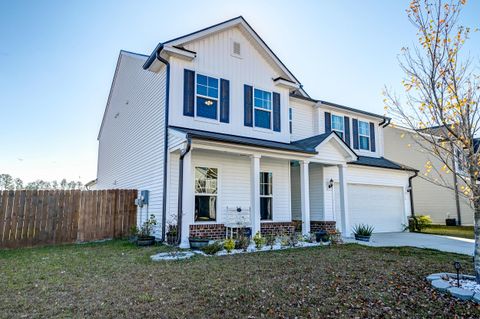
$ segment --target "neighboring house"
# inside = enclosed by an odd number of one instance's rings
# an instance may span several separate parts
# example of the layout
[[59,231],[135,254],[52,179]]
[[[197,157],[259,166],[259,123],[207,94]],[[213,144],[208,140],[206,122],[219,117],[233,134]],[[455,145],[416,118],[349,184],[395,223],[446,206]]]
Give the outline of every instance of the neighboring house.
[[[463,225],[474,225],[473,211],[469,201],[463,194],[461,187],[461,182],[454,173],[442,168],[445,165],[429,152],[428,143],[420,138],[415,138],[418,133],[405,128],[392,125],[384,129],[385,151],[385,155],[389,158],[419,170],[419,177],[412,180],[413,192],[413,210],[416,215],[430,215],[434,224],[445,224],[445,218],[454,218]],[[458,171],[461,169],[456,162],[450,166]],[[435,167],[426,172],[430,166]],[[459,187],[455,187],[456,183]]]
[[347,236],[356,223],[372,224],[377,232],[401,231],[410,212],[409,178],[414,172],[384,158],[384,128],[390,121],[384,116],[311,98],[303,89],[301,84],[242,17],[238,17],[205,29],[159,44],[150,56],[121,51],[98,138],[99,142],[98,172],[96,188],[133,188],[150,191],[148,206],[139,211],[139,223],[149,214],[155,214],[161,225],[158,235],[164,237],[166,222],[180,218],[181,247],[188,246],[188,236],[219,238],[225,237],[225,226],[236,225],[235,216],[249,217],[242,221],[252,228],[252,233],[292,232],[295,225],[300,225],[304,234],[320,229],[333,230],[337,227]]

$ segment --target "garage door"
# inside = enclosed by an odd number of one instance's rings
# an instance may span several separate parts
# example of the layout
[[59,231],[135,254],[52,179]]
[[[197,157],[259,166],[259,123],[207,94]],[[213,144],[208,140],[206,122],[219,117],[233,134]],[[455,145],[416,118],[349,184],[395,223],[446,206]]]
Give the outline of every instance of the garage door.
[[[367,224],[375,227],[374,232],[397,232],[403,230],[404,218],[404,211],[403,188],[397,187],[353,184],[348,184],[349,210],[349,222],[352,227],[357,224]],[[339,188],[336,186],[336,212],[340,212],[340,205]]]

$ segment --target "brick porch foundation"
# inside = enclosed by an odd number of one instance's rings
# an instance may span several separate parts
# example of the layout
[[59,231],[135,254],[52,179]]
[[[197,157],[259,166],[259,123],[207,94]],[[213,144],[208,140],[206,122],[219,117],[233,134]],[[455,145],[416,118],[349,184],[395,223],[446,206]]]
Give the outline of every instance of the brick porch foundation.
[[324,230],[328,233],[330,234],[335,233],[336,229],[336,222],[334,221],[311,221],[310,224],[310,228],[312,233],[314,233],[320,230]]
[[[226,231],[224,224],[197,224],[189,226],[189,236],[192,237],[203,238],[207,238],[213,240],[220,240],[225,239]],[[263,236],[270,235],[278,235],[287,234],[289,235],[295,233],[295,224],[292,222],[270,222],[268,223],[261,223],[261,233]],[[234,229],[234,235],[237,233]]]
[[226,230],[224,224],[200,224],[196,225],[191,225],[189,226],[190,232],[190,237],[205,238],[216,240],[224,239]]

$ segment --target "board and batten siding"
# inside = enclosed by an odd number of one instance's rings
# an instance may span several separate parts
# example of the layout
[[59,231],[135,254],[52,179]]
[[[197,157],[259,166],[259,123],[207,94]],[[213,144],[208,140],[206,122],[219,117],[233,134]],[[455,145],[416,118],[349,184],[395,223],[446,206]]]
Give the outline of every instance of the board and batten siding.
[[[117,70],[99,139],[97,183],[97,189],[128,188],[150,191],[148,214],[155,214],[158,224],[155,232],[155,236],[160,236],[162,216],[162,211],[164,168],[164,148],[165,120],[164,116],[165,100],[166,73],[164,69],[158,73],[143,70],[142,66],[146,58],[126,53],[121,51]],[[145,205],[137,214],[137,221],[139,225],[147,217],[147,209]]]
[[[227,207],[239,207],[250,208],[250,165],[251,161],[249,157],[203,150],[194,149],[192,152],[192,170],[196,167],[218,168],[217,221],[214,223],[225,223],[224,217]],[[272,172],[273,180],[273,221],[278,222],[291,221],[290,192],[290,182],[289,161],[267,158],[261,158],[260,163],[260,168],[262,172]],[[169,196],[169,212],[176,214],[178,205],[178,165],[179,159],[178,154],[170,153]]]
[[[453,174],[442,172],[441,168],[443,164],[422,147],[417,144],[419,141],[413,138],[410,132],[406,130],[393,127],[387,127],[384,134],[385,138],[385,156],[390,159],[419,170],[420,175],[425,174],[425,165],[429,160],[435,168],[441,173],[441,176],[436,175],[435,170],[430,173],[430,177],[448,182],[448,188],[437,185],[421,177],[414,178],[412,181],[414,196],[414,207],[416,215],[430,215],[434,223],[439,224],[445,224],[446,217],[457,218],[457,210],[456,206],[455,193],[453,189]],[[460,208],[462,220],[462,225],[473,225],[473,216],[474,212],[466,197],[460,195]]]
[[[196,57],[191,61],[170,57],[171,73],[170,100],[171,109],[169,115],[169,125],[185,127],[207,131],[285,142],[290,142],[288,111],[289,103],[289,89],[274,85],[273,79],[281,75],[279,68],[268,62],[265,58],[237,27],[234,27],[201,39],[186,44],[185,48],[197,53]],[[189,69],[201,74],[217,78],[229,79],[230,87],[230,115],[229,124],[198,117],[183,116],[183,101],[184,69]],[[244,84],[267,91],[280,93],[281,132],[252,127],[244,126]],[[241,47],[241,59],[232,55],[232,41],[240,42]]]

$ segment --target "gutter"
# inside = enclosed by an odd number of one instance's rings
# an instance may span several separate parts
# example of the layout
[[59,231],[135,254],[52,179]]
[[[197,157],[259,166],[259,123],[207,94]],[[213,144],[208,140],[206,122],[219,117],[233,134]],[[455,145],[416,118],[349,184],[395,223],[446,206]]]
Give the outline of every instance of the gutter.
[[181,153],[179,159],[179,174],[178,203],[177,207],[178,207],[177,217],[178,221],[177,222],[177,244],[180,244],[181,239],[183,208],[183,186],[184,164],[184,157],[190,152],[191,148],[191,137],[187,132],[186,139],[187,143],[185,149]]
[[418,176],[418,171],[414,171],[414,175],[413,175],[409,177],[408,182],[409,187],[408,191],[410,194],[410,198],[411,212],[411,216],[415,216],[414,204],[413,197],[413,190],[412,179]]
[[388,124],[389,126],[391,122],[391,118],[385,117],[384,122],[386,123],[380,123],[381,126],[382,124],[382,128],[384,128],[388,126]]
[[159,43],[152,54],[149,57],[143,66],[143,69],[146,70],[152,65],[155,60],[158,60],[163,63],[166,67],[166,83],[165,106],[165,118],[164,141],[164,164],[163,181],[162,208],[162,230],[161,241],[164,242],[165,241],[166,227],[166,218],[167,186],[167,172],[168,140],[169,106],[170,70],[170,65],[168,61],[160,56],[160,54],[163,49],[163,44]]

